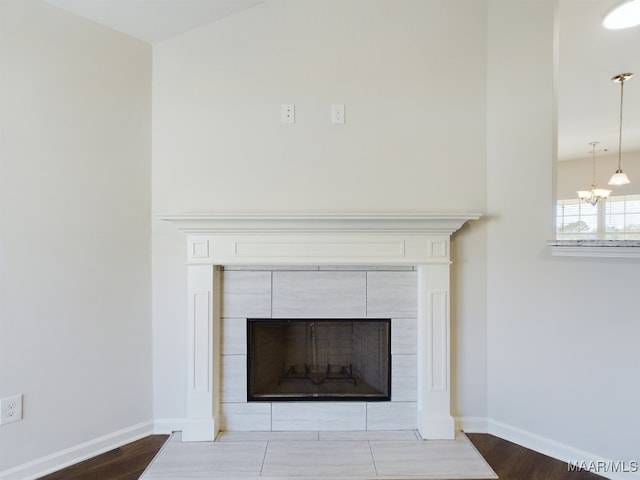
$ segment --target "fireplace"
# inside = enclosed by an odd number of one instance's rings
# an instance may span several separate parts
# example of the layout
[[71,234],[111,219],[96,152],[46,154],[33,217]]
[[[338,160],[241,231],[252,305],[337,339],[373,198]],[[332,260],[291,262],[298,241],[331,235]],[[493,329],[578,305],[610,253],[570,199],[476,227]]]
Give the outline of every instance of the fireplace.
[[[450,333],[450,238],[466,221],[480,218],[479,213],[437,214],[203,214],[160,216],[186,234],[187,266],[187,359],[186,416],[181,421],[183,441],[213,440],[220,429],[283,430],[389,430],[400,423],[402,428],[417,428],[423,439],[454,439],[455,427],[451,411]],[[391,401],[252,402],[225,388],[225,376],[246,370],[246,361],[236,363],[236,355],[224,355],[222,338],[227,334],[223,325],[222,269],[229,267],[243,268],[249,266],[270,266],[279,268],[363,266],[382,267],[394,266],[411,267],[415,274],[414,294],[416,310],[412,343],[415,347],[414,357],[409,363],[410,354],[394,355],[392,362],[392,377],[403,360],[407,361],[400,372],[413,365],[413,399],[393,398],[407,378],[394,381]],[[281,315],[274,310],[271,315],[244,315],[244,322],[248,318],[309,318],[308,314]],[[348,313],[339,318],[373,317],[367,293],[364,316]],[[276,294],[259,297],[267,306],[278,307]],[[293,312],[306,302],[304,292],[288,308]],[[404,319],[393,315],[379,315],[380,318],[392,317],[392,326],[401,327]],[[363,304],[361,294],[354,298],[359,309]],[[229,418],[245,423],[236,425],[229,424]],[[376,286],[367,279],[367,288]]]
[[290,401],[294,400],[315,401],[329,400],[344,401],[389,401],[391,397],[391,319],[266,319],[247,319],[247,401]]

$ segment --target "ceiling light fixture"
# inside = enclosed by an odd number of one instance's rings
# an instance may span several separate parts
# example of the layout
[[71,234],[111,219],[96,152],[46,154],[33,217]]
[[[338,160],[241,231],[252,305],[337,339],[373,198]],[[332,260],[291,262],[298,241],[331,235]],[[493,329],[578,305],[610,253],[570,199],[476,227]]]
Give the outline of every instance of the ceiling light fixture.
[[630,181],[625,173],[621,170],[622,132],[623,100],[624,88],[624,82],[634,75],[631,73],[625,73],[614,76],[611,80],[617,83],[620,83],[620,111],[619,134],[618,157],[618,164],[616,172],[612,176],[608,183],[610,185],[614,185],[616,186],[628,184]]
[[612,190],[602,189],[598,189],[595,179],[595,150],[596,146],[599,142],[594,142],[589,143],[592,147],[592,182],[590,190],[586,191],[577,191],[579,199],[584,201],[594,206],[601,200],[606,200],[609,196]]
[[608,29],[614,29],[614,30],[627,28],[639,25],[640,23],[640,0],[633,0],[631,1],[627,1],[619,5],[606,15],[603,21],[603,26]]

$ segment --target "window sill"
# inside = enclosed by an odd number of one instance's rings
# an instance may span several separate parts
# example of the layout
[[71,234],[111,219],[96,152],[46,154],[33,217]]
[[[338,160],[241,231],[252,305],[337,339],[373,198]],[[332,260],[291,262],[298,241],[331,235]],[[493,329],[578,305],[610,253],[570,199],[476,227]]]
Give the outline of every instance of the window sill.
[[640,240],[548,240],[547,245],[551,247],[552,255],[559,256],[594,257],[609,258],[640,258]]

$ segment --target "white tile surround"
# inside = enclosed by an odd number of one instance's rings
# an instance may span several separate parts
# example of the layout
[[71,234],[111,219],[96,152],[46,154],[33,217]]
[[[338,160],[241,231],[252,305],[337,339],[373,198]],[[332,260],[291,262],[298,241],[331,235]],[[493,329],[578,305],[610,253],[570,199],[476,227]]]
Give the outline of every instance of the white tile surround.
[[[186,234],[189,306],[187,319],[188,337],[188,361],[187,416],[183,423],[183,441],[213,440],[219,430],[382,430],[416,428],[423,439],[452,439],[456,433],[450,411],[449,320],[449,237],[468,220],[480,218],[478,214],[399,214],[395,215],[190,215],[163,217]],[[243,323],[247,317],[307,317],[314,316],[339,318],[392,317],[392,402],[246,402],[246,394],[237,379],[246,378],[246,343]],[[320,287],[324,301],[317,300]],[[388,272],[391,266],[404,268]]]
[[[400,430],[416,428],[417,380],[417,272],[411,267],[402,267],[398,270],[369,270],[365,267],[349,267],[354,270],[333,270],[306,267],[293,270],[239,269],[224,269],[221,275],[222,305],[221,326],[222,334],[220,418],[222,430],[272,430],[276,431],[319,430]],[[246,351],[246,318],[391,318],[392,360],[392,402],[276,402],[272,403],[258,402],[247,402]]]

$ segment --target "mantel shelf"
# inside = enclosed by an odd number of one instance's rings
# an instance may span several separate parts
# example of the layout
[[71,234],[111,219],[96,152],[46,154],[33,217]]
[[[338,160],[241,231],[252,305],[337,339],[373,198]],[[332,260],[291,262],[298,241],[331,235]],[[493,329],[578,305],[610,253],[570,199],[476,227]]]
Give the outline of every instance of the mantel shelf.
[[255,233],[324,233],[434,233],[450,235],[461,227],[467,221],[480,219],[481,213],[447,213],[409,214],[399,213],[397,214],[206,214],[158,215],[159,219],[172,223],[180,230],[188,234],[215,234],[238,233],[248,234]]

